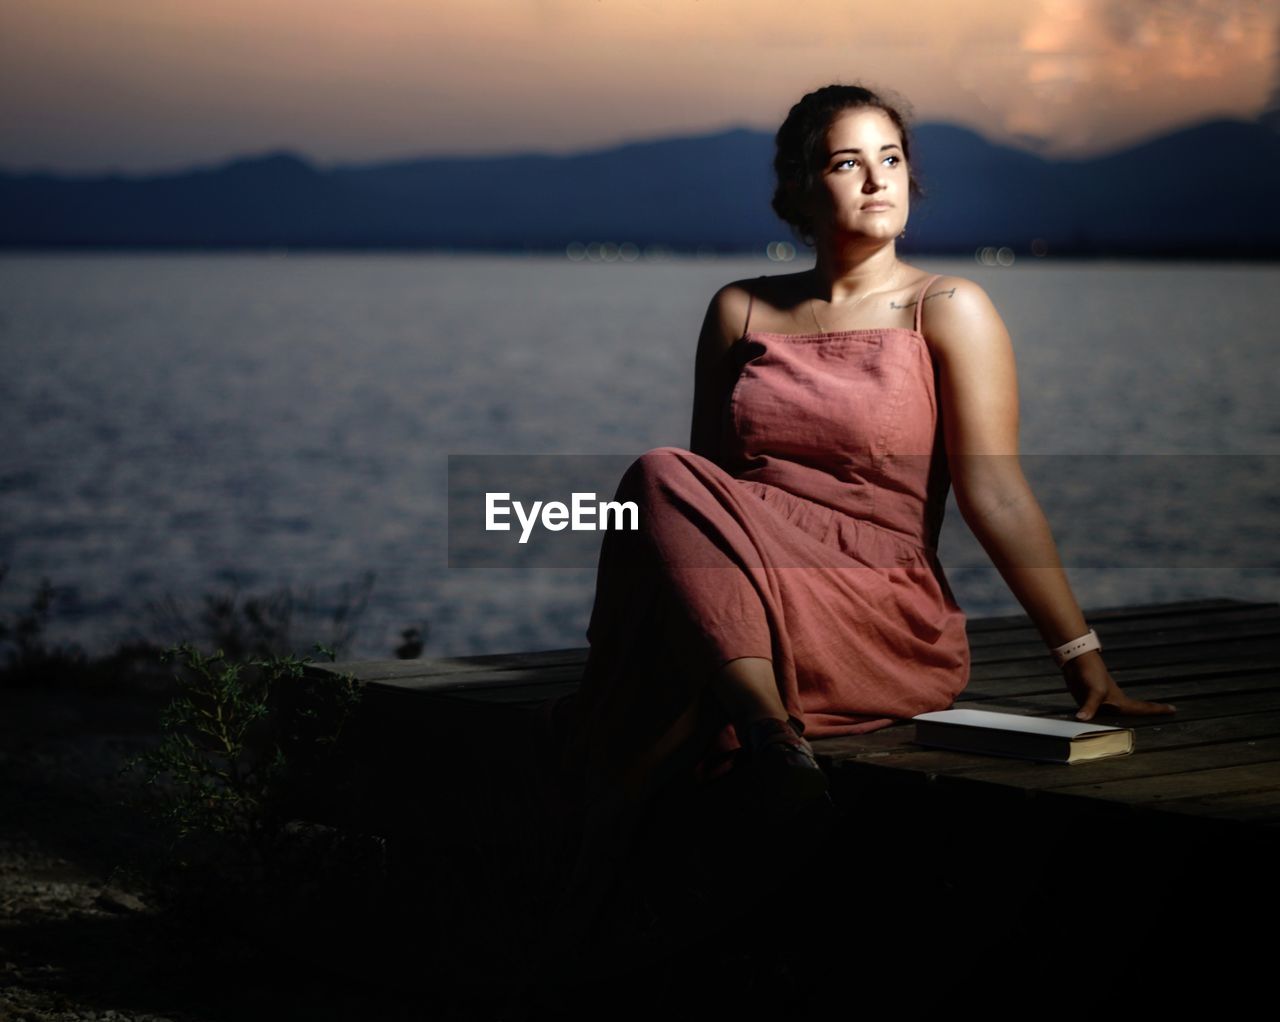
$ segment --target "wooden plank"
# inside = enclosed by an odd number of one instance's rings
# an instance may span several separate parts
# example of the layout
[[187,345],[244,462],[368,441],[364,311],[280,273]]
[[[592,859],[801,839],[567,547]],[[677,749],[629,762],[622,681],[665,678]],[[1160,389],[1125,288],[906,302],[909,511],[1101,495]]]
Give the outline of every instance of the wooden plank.
[[[1173,673],[1156,668],[1151,669],[1152,680],[1147,684],[1128,675],[1116,677],[1127,693],[1142,698],[1173,702],[1235,694],[1246,695],[1269,692],[1277,687],[1277,669],[1268,665],[1229,674],[1230,664],[1217,664],[1213,673],[1206,676],[1198,672],[1187,678],[1175,678]],[[1023,684],[986,685],[977,679],[961,695],[956,705],[985,709],[992,700],[1008,704],[1012,712],[1029,712],[1025,707],[1038,706],[1043,714],[1068,718],[1076,707],[1058,674],[1047,678],[1023,679]],[[541,674],[477,674],[431,684],[422,689],[463,698],[506,702],[537,699],[539,687],[544,681],[558,688],[576,681],[581,676],[570,669]],[[401,687],[414,688],[413,679],[407,679]]]
[[[1237,765],[1153,777],[1124,782],[1117,786],[1098,784],[1057,788],[1048,794],[1077,798],[1085,798],[1157,809],[1166,813],[1200,815],[1194,811],[1194,803],[1187,802],[1187,798],[1276,791],[1280,786],[1280,761],[1262,759]],[[1241,816],[1230,814],[1230,819],[1241,823]],[[1215,818],[1224,819],[1226,815],[1220,814]]]
[[[1225,690],[1237,689],[1244,690],[1273,686],[1280,675],[1280,665],[1261,659],[1248,658],[1236,661],[1224,660],[1113,670],[1113,675],[1126,691],[1131,687],[1155,687],[1165,682],[1180,684],[1198,679],[1215,683]],[[1056,673],[1030,676],[1026,675],[996,678],[973,676],[959,698],[977,698],[1049,691],[1066,691],[1063,675]]]
[[525,690],[528,686],[563,681],[581,682],[582,665],[570,664],[547,667],[528,667],[496,671],[485,670],[428,677],[414,676],[410,677],[373,679],[365,683],[371,688],[394,688],[403,690],[439,693],[478,693],[486,689],[510,689]]
[[[1275,635],[1280,629],[1280,608],[1269,605],[1246,605],[1209,617],[1193,613],[1174,615],[1158,619],[1125,619],[1111,622],[1100,632],[1107,647],[1127,648],[1145,643],[1167,643],[1172,635],[1178,640],[1237,635]],[[1045,655],[1044,643],[1028,618],[1022,625],[993,631],[977,628],[970,629],[971,648],[980,660],[1007,650],[1025,646],[1029,656]],[[1097,619],[1090,613],[1085,614],[1092,621]]]
[[[1154,778],[1175,778],[1184,774],[1245,764],[1280,761],[1280,736],[1267,734],[1255,737],[1149,749],[1141,753],[1095,762],[1072,764],[1033,763],[1014,759],[992,765],[990,757],[980,757],[976,767],[960,764],[937,771],[952,776],[962,775],[971,780],[1002,784],[1032,790],[1084,791],[1087,785],[1106,791],[1103,797],[1128,799],[1129,782],[1144,782],[1134,790],[1145,790],[1145,783]],[[1275,763],[1275,784],[1280,785],[1280,765]]]
[[[1158,620],[1163,617],[1192,614],[1202,619],[1207,619],[1219,614],[1252,607],[1280,608],[1280,603],[1248,601],[1231,598],[1214,598],[1154,604],[1138,604],[1087,608],[1084,615],[1092,620],[1122,621],[1140,619]],[[968,626],[976,632],[991,631],[1029,626],[1029,619],[1025,613],[1012,613],[1007,615],[995,615],[969,619]]]
[[[1274,637],[1261,636],[1237,639],[1231,642],[1181,647],[1175,651],[1167,647],[1145,653],[1104,650],[1103,656],[1112,671],[1140,670],[1145,668],[1164,667],[1185,669],[1198,665],[1220,663],[1228,665],[1278,666],[1280,661],[1277,651],[1280,641]],[[993,681],[1042,676],[1061,676],[1050,657],[1042,658],[971,663],[971,680]]]
[[[542,672],[480,673],[443,679],[406,679],[400,682],[381,681],[370,683],[371,687],[389,686],[487,702],[533,702],[545,697],[540,694],[541,687],[576,687],[581,677],[581,668],[562,668]],[[1187,699],[1265,693],[1277,688],[1275,669],[1268,669],[1269,673],[1248,672],[1235,677],[1224,674],[1171,681],[1163,674],[1150,684],[1134,683],[1123,677],[1117,678],[1127,693],[1136,697],[1177,703],[1180,714]],[[1038,712],[1043,715],[1069,719],[1077,707],[1060,678],[1045,680],[1039,687],[993,687],[989,690],[966,689],[957,701],[957,706],[987,709],[993,701],[1005,704],[1011,712]]]
[[561,657],[534,664],[506,663],[496,666],[491,663],[451,663],[440,661],[373,661],[326,664],[308,664],[310,674],[353,676],[362,684],[382,684],[410,689],[419,681],[423,690],[433,690],[453,684],[466,685],[474,681],[482,686],[498,683],[506,676],[508,684],[517,684],[541,671],[577,669],[579,675],[585,663],[585,650],[582,658]]
[[1274,786],[1257,788],[1241,792],[1221,793],[1209,795],[1196,795],[1166,801],[1161,805],[1164,810],[1192,816],[1240,821],[1280,832],[1280,784]]
[[[1164,643],[1149,646],[1122,648],[1104,646],[1103,655],[1112,672],[1163,666],[1185,666],[1204,663],[1251,661],[1280,667],[1280,630],[1274,635],[1243,635],[1193,643]],[[971,658],[970,678],[988,678],[992,679],[1060,675],[1059,669],[1041,646],[1035,655],[984,660]]]
[[[1231,714],[1230,707],[1241,701],[1243,705],[1257,705],[1260,710],[1268,708],[1276,685],[1246,686],[1218,689],[1213,679],[1190,679],[1177,682],[1166,682],[1145,692],[1142,686],[1125,685],[1126,694],[1172,703],[1177,707],[1175,714],[1156,718],[1116,715],[1107,710],[1094,719],[1098,722],[1126,726],[1145,727],[1151,720],[1172,725],[1206,716],[1223,716]],[[1074,721],[1078,707],[1068,692],[1063,689],[1007,695],[994,695],[956,701],[957,708],[987,710],[1044,716]]]

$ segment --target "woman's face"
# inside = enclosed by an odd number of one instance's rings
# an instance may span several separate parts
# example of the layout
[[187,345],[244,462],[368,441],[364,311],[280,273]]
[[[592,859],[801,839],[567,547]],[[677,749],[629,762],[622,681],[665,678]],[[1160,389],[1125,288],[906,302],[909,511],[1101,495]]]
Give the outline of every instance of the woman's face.
[[898,130],[888,115],[878,108],[854,108],[837,114],[827,130],[827,160],[821,168],[813,201],[813,235],[819,241],[833,237],[853,240],[850,236],[893,241],[905,227],[909,210],[909,174]]

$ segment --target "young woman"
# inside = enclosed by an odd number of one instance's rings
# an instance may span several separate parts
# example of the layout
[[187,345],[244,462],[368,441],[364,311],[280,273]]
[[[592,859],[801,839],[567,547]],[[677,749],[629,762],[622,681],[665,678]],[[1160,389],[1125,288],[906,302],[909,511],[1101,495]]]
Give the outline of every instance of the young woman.
[[794,106],[776,136],[774,210],[816,249],[815,266],[803,272],[727,283],[710,301],[698,346],[690,449],[663,447],[640,456],[624,476],[616,496],[640,504],[640,533],[606,533],[588,638],[592,648],[580,693],[560,707],[568,736],[565,768],[581,781],[600,833],[677,773],[706,779],[728,766],[749,771],[764,805],[786,807],[825,796],[825,778],[806,738],[860,733],[951,704],[969,680],[965,616],[954,599],[935,550],[949,486],[963,515],[1056,658],[1082,721],[1104,710],[1127,714],[1171,713],[1175,707],[1130,698],[1117,686],[1067,582],[1048,524],[1018,465],[1018,386],[1009,334],[983,288],[961,277],[931,274],[897,258],[896,239],[906,231],[915,184],[907,127],[899,110],[865,87],[832,85],[807,95]]

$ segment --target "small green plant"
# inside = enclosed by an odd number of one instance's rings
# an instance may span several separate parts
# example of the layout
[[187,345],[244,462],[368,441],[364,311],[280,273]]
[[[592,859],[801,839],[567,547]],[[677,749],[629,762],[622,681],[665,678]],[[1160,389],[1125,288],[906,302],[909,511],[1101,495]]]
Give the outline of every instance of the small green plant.
[[[126,763],[126,770],[140,769],[151,797],[145,807],[168,828],[170,864],[187,873],[193,867],[216,866],[221,880],[249,886],[276,881],[294,849],[289,849],[292,795],[309,774],[331,759],[360,693],[354,678],[329,675],[318,677],[304,676],[310,657],[272,656],[248,662],[229,660],[221,650],[206,655],[187,642],[163,651],[163,660],[178,664],[174,676],[180,690],[161,715],[161,739],[156,747]],[[333,651],[317,646],[332,661]]]

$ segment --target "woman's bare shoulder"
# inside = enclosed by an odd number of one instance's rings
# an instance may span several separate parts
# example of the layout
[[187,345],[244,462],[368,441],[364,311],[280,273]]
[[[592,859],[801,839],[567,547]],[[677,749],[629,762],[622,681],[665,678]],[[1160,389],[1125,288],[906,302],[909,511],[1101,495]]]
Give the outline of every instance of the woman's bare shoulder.
[[710,307],[726,336],[740,337],[746,326],[749,311],[752,319],[760,312],[775,310],[785,296],[795,289],[797,280],[803,273],[794,273],[745,278],[726,283],[712,297]]
[[934,280],[925,294],[920,330],[934,358],[956,379],[970,380],[968,385],[978,385],[978,380],[1008,379],[1012,362],[1012,342],[994,302],[983,287],[969,279],[947,275]]
[[729,282],[720,287],[711,298],[710,308],[726,333],[731,333],[735,323],[739,326],[745,321],[748,309],[754,300],[755,291],[759,286],[759,281],[755,279],[743,279]]
[[922,332],[928,337],[946,338],[970,330],[987,328],[1000,320],[999,314],[986,290],[970,279],[955,275],[942,275],[930,283],[923,298],[922,319]]

